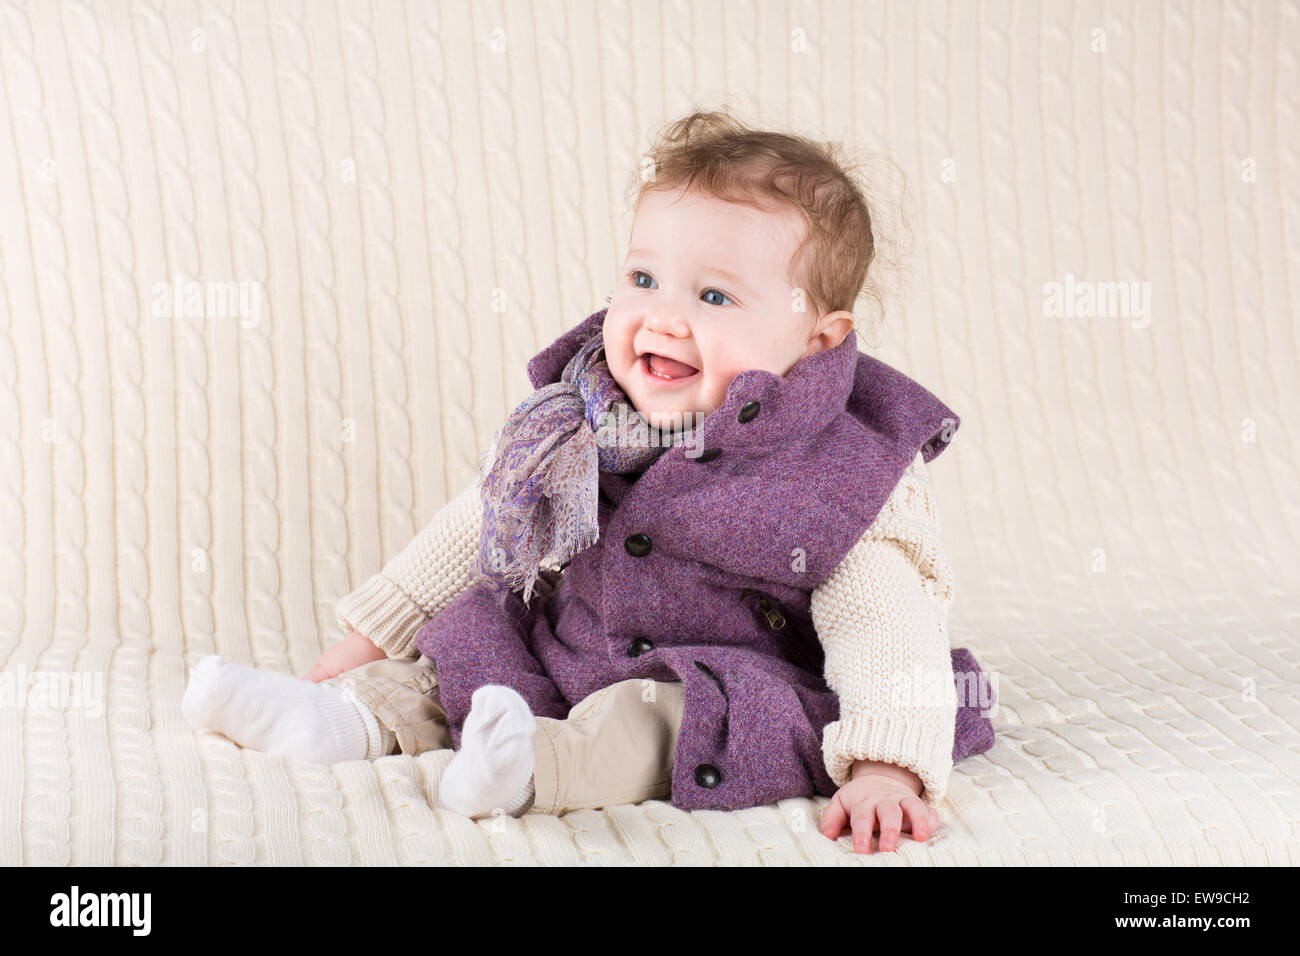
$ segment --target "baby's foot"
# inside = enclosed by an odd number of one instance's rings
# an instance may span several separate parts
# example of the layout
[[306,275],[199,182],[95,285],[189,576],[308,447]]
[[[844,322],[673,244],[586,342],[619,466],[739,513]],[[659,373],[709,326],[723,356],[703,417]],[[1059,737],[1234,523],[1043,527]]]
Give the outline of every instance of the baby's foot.
[[462,732],[461,747],[443,774],[439,796],[440,803],[449,810],[473,818],[489,816],[498,808],[512,816],[520,816],[531,804],[534,796],[533,779],[534,752],[532,740],[537,724],[526,701],[512,688],[496,685],[484,685],[474,692]]
[[328,765],[339,761],[369,759],[380,737],[377,720],[365,705],[333,684],[320,684],[284,674],[258,670],[225,661],[220,655],[208,655],[191,671],[190,682],[182,702],[182,711],[191,728],[216,730],[242,746],[298,761]]

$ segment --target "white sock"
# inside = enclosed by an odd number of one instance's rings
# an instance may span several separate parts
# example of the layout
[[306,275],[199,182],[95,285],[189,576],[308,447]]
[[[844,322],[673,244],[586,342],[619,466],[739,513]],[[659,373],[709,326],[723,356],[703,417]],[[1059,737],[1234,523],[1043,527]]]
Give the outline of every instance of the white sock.
[[474,691],[461,736],[461,747],[443,774],[438,795],[441,805],[454,812],[473,818],[489,816],[498,808],[512,816],[520,816],[533,804],[533,738],[536,722],[526,701],[513,689],[498,685],[486,685]]
[[220,655],[208,655],[190,672],[190,681],[181,705],[186,720],[195,730],[210,729],[223,734],[242,746],[294,760],[327,765],[342,761],[368,759],[380,746],[382,737],[376,718],[358,699],[334,685],[317,683],[281,673],[258,670],[225,661]]

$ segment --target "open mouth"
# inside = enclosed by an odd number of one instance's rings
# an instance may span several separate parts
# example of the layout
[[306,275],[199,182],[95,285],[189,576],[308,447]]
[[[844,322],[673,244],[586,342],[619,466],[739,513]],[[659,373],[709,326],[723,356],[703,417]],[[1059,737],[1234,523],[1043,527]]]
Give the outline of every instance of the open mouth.
[[700,374],[698,369],[683,362],[656,353],[646,352],[639,357],[638,362],[647,378],[661,383],[677,383],[689,380]]

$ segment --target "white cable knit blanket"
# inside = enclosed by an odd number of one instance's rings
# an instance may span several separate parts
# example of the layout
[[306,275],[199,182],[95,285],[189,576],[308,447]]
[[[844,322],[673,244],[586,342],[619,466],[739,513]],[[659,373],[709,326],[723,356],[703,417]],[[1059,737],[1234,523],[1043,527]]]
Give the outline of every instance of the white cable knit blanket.
[[[1300,352],[1300,2],[1144,3],[745,3],[692,7],[693,27],[663,4],[507,4],[272,1],[0,2],[0,864],[1070,864],[1297,864],[1300,860],[1300,526],[1297,356]],[[877,188],[886,321],[860,309],[862,345],[943,397],[963,419],[955,445],[930,469],[956,585],[950,637],[997,677],[996,747],[954,767],[935,839],[861,857],[816,832],[819,799],[729,813],[682,813],[663,803],[476,823],[436,809],[437,782],[450,751],[325,768],[288,763],[188,729],[179,710],[189,668],[207,653],[298,675],[339,635],[333,603],[381,567],[474,475],[474,456],[529,388],[523,362],[600,303],[616,280],[631,220],[623,192],[655,127],[726,96],[745,118],[832,140],[898,164]]]

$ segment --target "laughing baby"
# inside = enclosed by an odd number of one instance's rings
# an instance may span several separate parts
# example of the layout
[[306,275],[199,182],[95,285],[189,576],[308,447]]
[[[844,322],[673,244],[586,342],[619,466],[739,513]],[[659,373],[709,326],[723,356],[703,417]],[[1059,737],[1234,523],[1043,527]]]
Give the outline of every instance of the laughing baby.
[[563,334],[527,364],[534,392],[512,412],[479,463],[479,475],[380,571],[335,606],[345,638],[325,651],[304,679],[244,667],[210,654],[194,667],[182,707],[188,722],[268,753],[321,764],[453,748],[437,792],[442,807],[473,818],[549,813],[665,799],[680,809],[735,810],[797,797],[824,797],[819,830],[834,840],[849,831],[858,852],[895,849],[901,832],[922,843],[934,834],[953,763],[992,747],[991,694],[971,653],[949,647],[947,618],[954,592],[926,467],[952,441],[960,419],[925,387],[857,349],[853,307],[867,280],[875,245],[868,204],[831,145],[745,125],[723,112],[695,112],[666,127],[638,178],[628,252],[608,305]]

